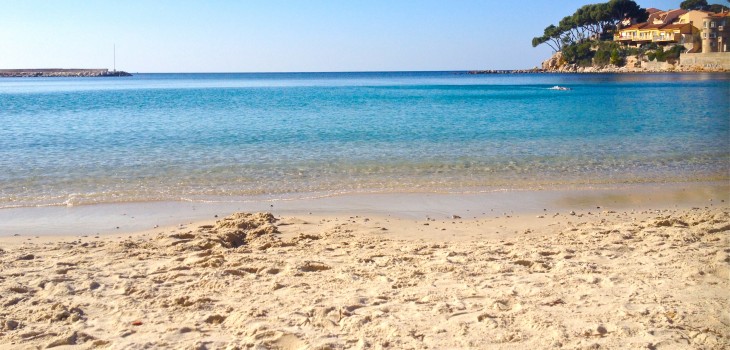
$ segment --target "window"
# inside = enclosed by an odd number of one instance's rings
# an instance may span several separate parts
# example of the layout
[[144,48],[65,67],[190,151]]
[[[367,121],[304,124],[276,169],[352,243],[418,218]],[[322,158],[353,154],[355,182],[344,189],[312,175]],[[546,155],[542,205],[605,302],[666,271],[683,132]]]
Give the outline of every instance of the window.
[[716,33],[712,32],[713,33],[710,33],[709,37],[712,39],[716,38]]
[[707,20],[703,21],[703,24],[704,28],[708,28],[707,21],[705,21]]
[[705,32],[703,33],[701,34],[703,34],[703,38],[706,39],[707,37],[707,33]]
[[713,28],[715,28],[716,24],[716,22],[712,21],[710,23],[710,27]]

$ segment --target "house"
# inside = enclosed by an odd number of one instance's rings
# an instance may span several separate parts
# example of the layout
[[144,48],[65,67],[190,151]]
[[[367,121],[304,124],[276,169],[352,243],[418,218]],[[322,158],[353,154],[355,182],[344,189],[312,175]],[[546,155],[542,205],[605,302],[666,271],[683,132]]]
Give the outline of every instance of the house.
[[[640,46],[644,44],[653,42],[662,45],[692,42],[693,34],[700,32],[688,22],[684,23],[679,18],[691,11],[681,9],[662,11],[652,8],[648,10],[649,16],[646,22],[640,23],[634,23],[618,29],[614,37],[614,41],[618,41],[628,45]],[[622,25],[630,24],[628,20],[623,20]]]
[[703,53],[716,52],[729,52],[728,39],[730,36],[730,30],[728,30],[728,24],[730,24],[730,13],[724,11],[723,13],[709,14],[704,18],[702,20],[701,37]]
[[691,38],[687,37],[684,38],[684,45],[687,50],[687,52],[692,53],[700,52],[702,47],[701,37],[700,32],[701,34],[702,21],[707,17],[714,13],[700,10],[692,10],[678,17],[680,18],[674,23],[689,24],[692,26]]

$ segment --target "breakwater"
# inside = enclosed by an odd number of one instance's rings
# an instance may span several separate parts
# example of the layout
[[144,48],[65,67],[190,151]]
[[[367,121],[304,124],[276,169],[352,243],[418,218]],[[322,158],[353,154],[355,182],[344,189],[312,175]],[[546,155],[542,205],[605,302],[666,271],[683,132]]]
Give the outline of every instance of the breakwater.
[[535,73],[539,73],[544,71],[545,70],[534,68],[532,69],[527,69],[505,70],[476,70],[468,71],[467,74],[514,74]]
[[46,69],[0,69],[0,77],[99,77],[122,76],[131,76],[131,74],[123,71],[110,71],[107,69],[66,69],[48,68]]

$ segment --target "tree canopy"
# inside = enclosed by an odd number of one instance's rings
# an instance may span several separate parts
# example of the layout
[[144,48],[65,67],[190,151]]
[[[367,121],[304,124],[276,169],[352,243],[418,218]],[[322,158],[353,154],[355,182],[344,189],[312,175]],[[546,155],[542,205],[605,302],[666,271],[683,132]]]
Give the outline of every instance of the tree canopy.
[[[727,6],[719,4],[712,4],[708,6],[708,10],[715,13],[726,12],[730,11],[730,8]],[[726,1],[730,4],[730,0]]]
[[[703,10],[718,13],[724,11],[728,11],[729,9],[728,7],[720,4],[710,4],[705,0],[686,0],[680,3],[680,9],[691,10]],[[730,0],[727,1],[730,3]]]
[[563,47],[584,41],[592,37],[599,37],[609,31],[614,30],[617,24],[624,18],[633,18],[639,21],[645,21],[648,15],[644,9],[631,0],[611,0],[605,3],[591,4],[580,7],[576,12],[569,16],[564,17],[557,25],[551,25],[545,28],[542,36],[533,38],[532,43],[533,47],[543,44],[550,46],[555,51],[561,51]]
[[709,8],[708,4],[706,0],[686,0],[680,3],[680,7],[681,9],[690,10],[705,10]]

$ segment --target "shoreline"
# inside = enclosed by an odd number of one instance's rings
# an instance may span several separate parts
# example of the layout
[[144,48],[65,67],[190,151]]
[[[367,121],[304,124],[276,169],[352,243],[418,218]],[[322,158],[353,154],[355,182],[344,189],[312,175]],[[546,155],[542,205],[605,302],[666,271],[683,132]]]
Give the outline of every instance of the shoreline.
[[724,74],[730,73],[730,69],[676,69],[667,70],[655,69],[657,70],[636,68],[637,69],[606,68],[580,67],[583,69],[567,70],[523,69],[507,70],[475,70],[465,72],[470,75],[513,74],[646,74],[669,73],[681,73],[694,74],[701,73]]
[[597,206],[614,210],[631,209],[658,209],[702,207],[730,202],[730,184],[723,181],[694,183],[620,184],[573,188],[569,187],[548,188],[536,190],[500,190],[470,193],[398,192],[357,193],[287,199],[245,198],[224,198],[219,201],[167,201],[108,203],[73,206],[22,207],[0,209],[0,237],[8,236],[121,234],[144,231],[154,228],[204,221],[238,212],[271,212],[276,215],[365,215],[406,219],[447,218],[455,215],[466,218],[475,219],[497,215],[539,215],[546,211],[551,213],[590,210]]

